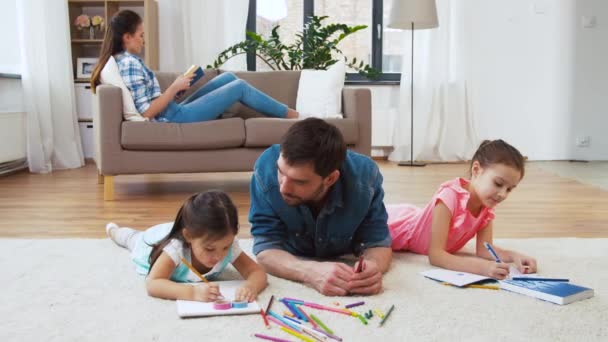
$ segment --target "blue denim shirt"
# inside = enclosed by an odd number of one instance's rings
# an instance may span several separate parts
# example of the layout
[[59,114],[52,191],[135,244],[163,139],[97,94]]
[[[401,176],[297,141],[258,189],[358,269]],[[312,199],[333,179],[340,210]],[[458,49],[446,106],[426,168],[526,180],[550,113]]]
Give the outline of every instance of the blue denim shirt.
[[376,164],[368,157],[349,151],[341,169],[339,179],[328,192],[326,202],[315,220],[307,205],[291,207],[284,202],[279,191],[277,164],[280,152],[280,145],[273,145],[260,156],[255,165],[252,180],[250,184],[251,204],[249,219],[252,225],[251,232],[254,238],[253,253],[257,254],[268,249],[280,249],[295,255],[314,257],[329,257],[352,253],[359,254],[365,249],[373,247],[390,247],[391,241],[387,223],[387,213],[383,202],[384,192],[382,186],[382,176]]

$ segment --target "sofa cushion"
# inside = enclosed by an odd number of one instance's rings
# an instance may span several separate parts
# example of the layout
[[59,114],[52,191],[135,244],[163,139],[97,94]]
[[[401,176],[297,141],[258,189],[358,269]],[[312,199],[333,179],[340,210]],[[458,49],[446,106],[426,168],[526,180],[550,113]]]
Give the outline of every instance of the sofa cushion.
[[[300,75],[300,71],[269,71],[267,72],[235,72],[236,76],[252,85],[254,87],[291,108],[295,108]],[[266,117],[262,114],[240,103],[237,103],[229,108],[224,115],[224,117],[240,117],[244,119]]]
[[245,140],[244,120],[240,118],[231,118],[204,122],[183,124],[151,122],[122,122],[121,139],[121,146],[127,150],[150,150],[154,151],[165,150],[206,150],[241,147]]
[[[269,118],[252,118],[245,121],[246,136],[245,147],[264,147],[279,143],[282,137],[292,125],[299,121],[297,120],[292,120]],[[356,119],[326,119],[326,121],[336,126],[341,131],[347,145],[352,145],[357,143],[359,139],[359,128]]]

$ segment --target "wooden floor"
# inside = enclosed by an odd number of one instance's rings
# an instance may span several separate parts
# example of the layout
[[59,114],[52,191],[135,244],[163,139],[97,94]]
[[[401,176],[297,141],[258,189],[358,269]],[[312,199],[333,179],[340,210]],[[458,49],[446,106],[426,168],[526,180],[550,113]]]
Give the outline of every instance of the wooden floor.
[[[171,221],[183,201],[189,194],[210,189],[221,189],[229,193],[238,207],[241,225],[240,237],[250,237],[247,216],[249,208],[248,185],[251,173],[217,173],[209,174],[120,176],[115,178],[115,201],[103,202],[103,186],[97,184],[96,170],[94,165],[90,163],[77,170],[58,171],[45,175],[23,172],[0,178],[0,237],[43,238],[63,238],[74,237],[99,238],[104,236],[104,225],[111,220],[124,226],[142,229],[157,223]],[[498,208],[495,223],[495,236],[512,238],[543,237],[608,237],[608,191],[545,171],[539,163],[529,162],[526,177],[508,200]],[[384,177],[385,203],[410,203],[422,205],[428,201],[440,183],[451,178],[462,176],[467,168],[464,164],[427,165],[423,168],[400,167],[390,162],[379,162]]]

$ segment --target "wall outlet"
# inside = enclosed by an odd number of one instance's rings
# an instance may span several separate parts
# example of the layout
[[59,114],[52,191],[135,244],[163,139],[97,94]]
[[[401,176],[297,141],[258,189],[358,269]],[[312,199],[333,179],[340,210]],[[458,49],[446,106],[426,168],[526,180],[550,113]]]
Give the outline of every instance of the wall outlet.
[[581,137],[577,137],[576,139],[576,143],[577,147],[589,147],[591,142],[591,140],[590,136],[583,136]]

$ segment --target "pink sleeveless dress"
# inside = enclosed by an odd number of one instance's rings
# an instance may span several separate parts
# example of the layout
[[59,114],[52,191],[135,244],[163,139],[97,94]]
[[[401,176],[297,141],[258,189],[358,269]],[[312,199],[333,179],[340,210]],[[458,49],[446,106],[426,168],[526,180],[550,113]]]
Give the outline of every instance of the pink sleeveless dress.
[[433,210],[438,201],[443,202],[449,209],[452,215],[446,246],[446,252],[453,253],[459,250],[495,217],[494,210],[484,207],[476,218],[467,208],[470,193],[464,187],[470,182],[462,178],[456,178],[441,185],[429,203],[423,209],[409,204],[386,205],[388,216],[388,224],[392,240],[392,250],[408,251],[420,254],[428,254],[428,249],[430,244]]

